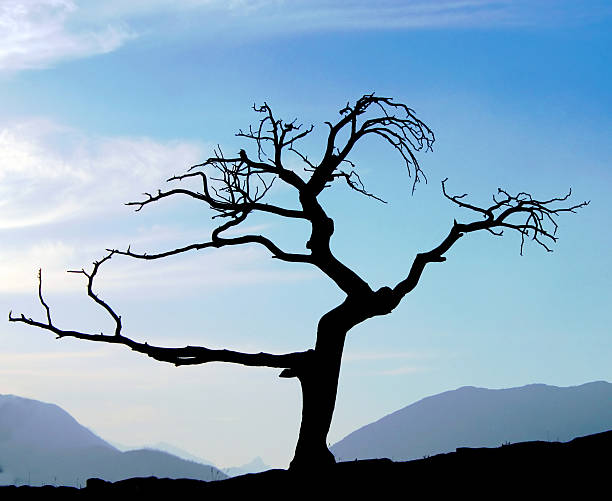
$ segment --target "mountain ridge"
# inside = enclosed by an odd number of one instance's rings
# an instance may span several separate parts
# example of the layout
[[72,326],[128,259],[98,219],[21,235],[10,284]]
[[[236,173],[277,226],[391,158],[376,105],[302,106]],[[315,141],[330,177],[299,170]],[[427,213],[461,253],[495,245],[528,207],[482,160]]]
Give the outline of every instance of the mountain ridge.
[[[88,428],[82,425],[66,411],[59,406],[55,404],[9,394],[0,394],[0,441],[5,441],[10,438],[29,444],[45,444],[46,448],[59,449],[64,449],[76,446],[99,446],[108,447],[116,450],[111,444],[101,438]],[[60,427],[72,424],[73,428],[71,435],[62,434]],[[40,433],[41,428],[37,425],[42,419],[45,424],[45,433]],[[5,436],[9,431],[13,437]]]
[[54,485],[79,486],[92,476],[112,481],[141,476],[155,476],[171,478],[188,477],[206,481],[223,479],[227,476],[215,467],[182,459],[164,451],[145,449],[122,452],[79,423],[66,411],[57,405],[14,395],[0,395],[0,484],[31,485],[50,484]]
[[393,412],[354,431],[333,445],[331,449],[338,461],[387,457],[399,461],[418,459],[425,456],[453,451],[459,447],[495,447],[507,442],[567,440],[612,428],[612,384],[605,381],[594,381],[574,386],[560,387],[537,383],[512,388],[494,389],[466,386],[429,396]]

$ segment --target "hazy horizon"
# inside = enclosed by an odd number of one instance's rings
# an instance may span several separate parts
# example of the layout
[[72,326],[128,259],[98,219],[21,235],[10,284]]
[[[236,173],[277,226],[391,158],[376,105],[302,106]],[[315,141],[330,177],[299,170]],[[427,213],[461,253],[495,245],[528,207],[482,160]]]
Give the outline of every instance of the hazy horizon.
[[[568,442],[575,438],[606,431],[612,426],[610,400],[606,397],[612,390],[612,383],[605,381],[593,381],[582,385],[559,387],[536,383],[519,387],[496,389],[468,386],[453,389],[412,402],[351,432],[330,447],[338,461],[387,457],[397,461],[408,461],[431,455],[452,452],[458,447],[498,447],[502,444],[535,441]],[[15,452],[23,440],[37,451],[36,458],[44,450],[49,457],[81,447],[104,444],[122,452],[145,450],[163,451],[185,460],[222,468],[223,472],[232,476],[243,474],[242,467],[256,467],[259,472],[266,466],[259,455],[246,464],[220,467],[214,460],[193,455],[190,451],[150,438],[149,442],[132,445],[115,443],[82,422],[75,422],[67,409],[63,409],[52,402],[32,401],[36,409],[32,420],[26,423],[26,433],[5,418],[1,430],[13,444],[8,448]],[[13,414],[31,400],[15,395],[0,395],[0,404],[7,402],[5,397],[13,397],[16,401],[9,414]],[[0,467],[6,468],[15,465],[11,456],[4,458]],[[525,415],[534,415],[535,419],[526,422]],[[580,408],[573,417],[571,412],[578,404]],[[43,476],[45,472],[38,464],[36,468]],[[103,464],[108,458],[103,456],[98,458]],[[57,418],[66,415],[63,422]],[[40,428],[33,427],[37,423],[41,424]]]

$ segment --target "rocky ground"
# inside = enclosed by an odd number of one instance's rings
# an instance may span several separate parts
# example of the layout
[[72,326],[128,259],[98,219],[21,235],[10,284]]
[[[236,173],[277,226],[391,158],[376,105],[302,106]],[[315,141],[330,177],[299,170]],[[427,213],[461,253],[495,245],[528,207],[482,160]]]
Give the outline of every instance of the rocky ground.
[[597,434],[579,438],[566,443],[550,442],[528,442],[504,445],[498,448],[462,448],[453,453],[443,454],[408,462],[395,462],[383,459],[339,463],[327,471],[316,470],[300,474],[283,470],[274,470],[212,482],[148,478],[135,478],[112,483],[90,478],[85,488],[4,486],[0,488],[0,499],[109,499],[120,498],[145,499],[149,497],[223,499],[245,496],[252,498],[284,499],[295,496],[323,496],[327,499],[341,496],[353,499],[426,497],[436,499],[467,495],[471,499],[504,499],[508,497],[524,499],[551,498],[558,495],[571,496],[581,499],[608,499],[612,491],[612,430]]

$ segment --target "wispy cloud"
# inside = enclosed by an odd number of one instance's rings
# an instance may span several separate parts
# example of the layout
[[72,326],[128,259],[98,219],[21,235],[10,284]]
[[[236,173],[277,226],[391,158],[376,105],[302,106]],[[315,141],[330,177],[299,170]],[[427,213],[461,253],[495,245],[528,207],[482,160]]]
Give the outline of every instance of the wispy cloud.
[[[153,192],[164,185],[167,178],[198,162],[206,155],[204,144],[181,141],[159,142],[149,138],[107,137],[89,136],[46,120],[32,120],[0,128],[0,233],[5,235],[0,254],[0,292],[14,293],[33,292],[37,286],[36,272],[42,267],[45,291],[82,291],[84,284],[82,277],[65,274],[68,269],[90,268],[93,259],[100,259],[109,247],[124,249],[130,244],[136,252],[158,252],[210,239],[208,223],[183,227],[180,222],[142,223],[139,217],[126,221],[134,209],[123,206],[126,201],[141,199],[143,190]],[[96,284],[108,291],[148,287],[164,295],[178,293],[183,287],[242,285],[258,283],[274,283],[310,279],[314,272],[301,269],[287,270],[273,267],[268,252],[255,247],[209,250],[203,263],[201,253],[194,252],[152,264],[117,256],[105,268]],[[258,224],[243,228],[242,232],[266,231],[268,225]],[[206,273],[194,274],[192,270],[206,268]]]
[[142,191],[160,186],[168,176],[201,159],[203,155],[201,145],[181,141],[157,142],[147,138],[105,137],[87,137],[74,130],[43,120],[33,120],[0,129],[0,229],[21,228],[90,217],[94,214],[108,214],[122,209],[125,202],[139,197]]
[[[440,357],[440,353],[414,351],[386,352],[347,352],[342,359],[353,366],[368,366],[367,372],[374,375],[393,376],[400,376],[430,371],[431,362]],[[363,368],[361,368],[359,373],[363,373]]]
[[130,40],[142,36],[153,36],[158,40],[169,34],[192,36],[196,26],[199,33],[212,33],[215,39],[224,32],[231,33],[232,40],[242,37],[248,38],[298,32],[326,30],[374,30],[437,28],[487,28],[505,26],[532,26],[588,22],[612,13],[612,7],[606,2],[588,2],[586,8],[568,0],[383,0],[375,2],[360,0],[337,2],[330,0],[165,0],[106,0],[102,2],[90,2],[83,0],[3,0],[0,4],[0,72],[48,67],[65,60],[76,59],[114,51]]
[[367,361],[394,360],[392,359],[421,359],[427,356],[423,353],[415,352],[363,352],[361,353],[353,352],[351,353],[346,353],[343,360],[352,362]]
[[[318,276],[313,269],[291,269],[291,270],[271,268],[269,254],[261,248],[245,248],[225,249],[221,252],[210,252],[205,257],[196,252],[171,260],[160,261],[154,264],[128,259],[124,259],[105,271],[104,276],[100,276],[99,286],[109,291],[125,291],[133,288],[144,289],[165,295],[184,294],[185,288],[204,287],[214,290],[223,287],[254,284],[293,282],[313,279]],[[198,274],[193,272],[199,270]]]
[[[439,354],[413,351],[395,352],[348,352],[344,355],[343,360],[348,363],[361,366],[365,364],[371,367],[366,371],[370,374],[388,376],[398,376],[424,372],[428,371],[431,360],[439,357]],[[382,366],[391,366],[404,363],[398,367],[381,369]],[[362,368],[359,373],[363,372]]]
[[451,0],[435,2],[419,0],[405,1],[388,0],[374,3],[360,0],[354,0],[341,3],[321,0],[313,2],[296,1],[262,7],[273,19],[282,17],[296,21],[297,29],[380,29],[421,28],[447,26],[472,26],[496,24],[509,15],[507,7],[509,2],[502,0]]
[[40,267],[44,270],[45,285],[48,281],[54,284],[54,290],[76,289],[75,285],[66,280],[66,274],[67,264],[75,258],[76,252],[75,247],[60,241],[48,241],[35,244],[27,248],[5,248],[0,251],[0,275],[2,279],[0,283],[0,292],[15,293],[34,293],[37,289],[37,272]]
[[[96,281],[96,290],[116,296],[123,294],[132,294],[134,290],[147,290],[147,294],[162,297],[184,293],[186,288],[203,287],[214,288],[267,283],[281,283],[310,280],[318,276],[313,269],[282,269],[271,267],[269,256],[264,250],[256,248],[236,248],[208,252],[205,257],[196,252],[152,263],[118,256],[106,264]],[[34,294],[38,287],[37,274],[39,268],[43,269],[43,287],[46,294],[53,292],[85,292],[86,280],[80,275],[68,274],[66,270],[83,268],[90,271],[92,259],[98,259],[104,255],[104,246],[89,235],[83,235],[81,240],[85,244],[69,243],[58,240],[41,242],[28,247],[0,249],[0,293],[17,293]]]
[[223,26],[237,23],[242,26],[241,34],[265,36],[275,33],[317,30],[354,29],[400,29],[458,27],[534,26],[543,23],[584,22],[605,14],[609,15],[612,9],[603,2],[590,2],[587,8],[568,0],[384,0],[374,2],[363,0],[348,0],[341,2],[326,0],[190,0],[177,1],[162,0],[123,2],[113,0],[88,7],[93,12],[97,11],[97,17],[116,16],[120,13],[125,18],[135,20],[146,15],[171,12],[179,19],[183,13],[192,21],[194,16],[200,20],[197,26],[212,29],[219,23]]
[[18,70],[47,67],[61,60],[79,58],[114,51],[133,35],[124,25],[116,21],[111,24],[90,27],[80,26],[76,28],[72,27],[71,20],[79,17],[79,6],[73,0],[3,0],[0,4],[0,70]]
[[423,367],[411,366],[403,366],[398,368],[387,370],[380,371],[379,374],[383,375],[396,376],[418,373],[427,371],[427,369]]
[[83,359],[100,358],[107,356],[109,354],[101,348],[96,351],[78,351],[70,352],[66,351],[58,352],[32,353],[0,353],[0,366],[5,367],[9,365],[13,365],[17,367],[24,365],[31,365],[53,361],[62,362],[71,359],[75,359],[79,360]]

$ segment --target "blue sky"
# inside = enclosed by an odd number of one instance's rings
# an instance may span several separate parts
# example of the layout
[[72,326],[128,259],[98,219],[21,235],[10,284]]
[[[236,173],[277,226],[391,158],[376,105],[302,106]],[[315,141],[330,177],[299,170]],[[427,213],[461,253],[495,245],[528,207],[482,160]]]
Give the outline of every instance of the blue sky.
[[[334,250],[376,286],[396,283],[404,276],[415,253],[438,245],[454,219],[468,222],[472,216],[451,206],[441,196],[440,181],[448,176],[448,189],[485,205],[500,186],[514,192],[525,190],[543,198],[573,190],[575,201],[592,200],[586,209],[559,219],[559,241],[552,254],[530,244],[520,257],[518,236],[469,235],[453,248],[446,263],[428,267],[419,285],[390,316],[371,320],[353,330],[348,340],[330,442],[421,397],[465,385],[507,387],[537,382],[564,386],[612,379],[609,319],[612,242],[610,235],[612,76],[612,8],[608,2],[532,1],[341,2],[317,1],[179,1],[83,2],[64,0],[3,1],[0,8],[0,307],[43,318],[36,296],[36,271],[42,266],[46,295],[59,325],[97,331],[110,328],[108,320],[88,302],[79,276],[67,275],[64,270],[87,267],[110,246],[152,251],[206,239],[213,224],[206,209],[179,198],[136,213],[122,204],[164,185],[164,179],[207,157],[217,143],[230,153],[246,145],[233,134],[256,120],[251,104],[267,101],[279,116],[317,126],[306,148],[314,158],[321,152],[326,120],[334,120],[344,104],[372,91],[409,104],[436,133],[434,151],[418,157],[429,180],[410,195],[411,182],[397,155],[377,141],[365,141],[352,156],[368,188],[389,202],[385,206],[336,185],[323,198],[336,222]],[[299,428],[300,397],[296,381],[277,378],[278,371],[219,365],[182,368],[167,367],[120,348],[52,338],[46,333],[7,323],[0,330],[0,392],[56,402],[107,439],[134,445],[166,440],[225,466],[247,462],[258,454],[271,466],[288,466]],[[244,350],[281,352],[312,347],[317,318],[342,298],[334,285],[306,266],[273,262],[262,249],[250,247],[188,255],[150,264],[114,259],[99,277],[98,290],[123,316],[127,335],[165,345],[198,344]],[[293,249],[302,248],[307,228],[274,219],[255,218],[248,224]],[[277,187],[271,196],[293,204],[292,193]]]

